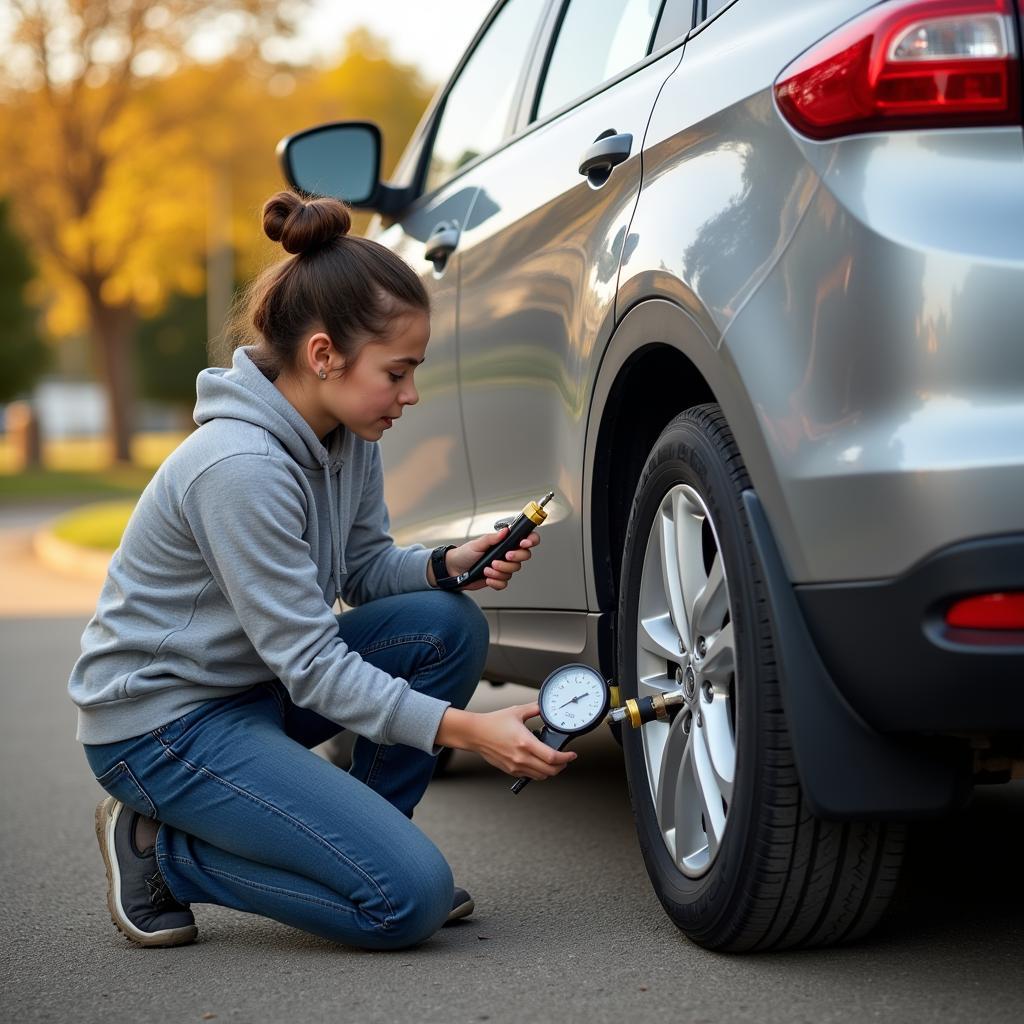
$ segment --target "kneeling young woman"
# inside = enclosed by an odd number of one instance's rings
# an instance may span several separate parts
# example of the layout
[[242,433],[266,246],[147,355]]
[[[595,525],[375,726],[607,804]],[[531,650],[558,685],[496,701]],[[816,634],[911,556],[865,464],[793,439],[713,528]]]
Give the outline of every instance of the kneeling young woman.
[[[438,849],[411,820],[442,746],[475,751],[508,774],[539,779],[554,776],[575,756],[542,745],[523,723],[539,711],[534,703],[478,715],[464,710],[481,675],[488,645],[488,624],[466,594],[436,589],[430,549],[396,546],[389,536],[378,440],[418,398],[413,378],[429,339],[429,299],[418,277],[400,258],[378,243],[348,235],[350,216],[342,203],[281,192],[264,205],[264,230],[291,254],[258,278],[249,295],[250,342],[235,349],[230,369],[209,368],[197,378],[196,429],[161,466],[137,504],[108,574],[68,687],[79,709],[78,740],[106,797],[96,810],[96,830],[108,875],[108,903],[114,922],[127,937],[146,946],[192,942],[198,932],[190,903],[212,903],[262,915],[362,949],[412,946],[474,906]],[[535,532],[467,589],[504,589],[540,541]],[[438,554],[438,563],[452,576],[469,568],[504,534],[501,530]],[[358,736],[349,773],[310,751],[345,727]],[[339,595],[352,610],[332,612]]]

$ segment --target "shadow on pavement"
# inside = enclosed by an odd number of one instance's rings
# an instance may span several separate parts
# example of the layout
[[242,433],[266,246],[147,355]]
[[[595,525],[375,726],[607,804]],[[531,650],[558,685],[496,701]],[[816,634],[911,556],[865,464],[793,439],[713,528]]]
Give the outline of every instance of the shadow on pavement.
[[994,945],[1009,941],[1017,955],[1024,953],[1024,833],[1019,826],[1024,816],[1024,785],[1018,783],[976,789],[968,806],[948,819],[919,823],[913,828],[899,892],[886,926],[878,935],[892,941],[926,933],[935,936],[946,934],[962,942],[973,936]]

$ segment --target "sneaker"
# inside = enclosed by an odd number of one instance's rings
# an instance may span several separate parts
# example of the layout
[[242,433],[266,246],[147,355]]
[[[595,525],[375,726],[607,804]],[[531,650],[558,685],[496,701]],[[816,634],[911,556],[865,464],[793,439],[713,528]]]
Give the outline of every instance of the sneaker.
[[459,887],[455,887],[453,895],[453,905],[445,923],[446,925],[458,920],[469,916],[475,910],[475,904],[473,899],[467,891]]
[[198,936],[194,917],[189,909],[176,901],[170,892],[157,864],[154,847],[139,852],[135,842],[135,822],[140,814],[109,795],[97,806],[95,818],[96,833],[105,864],[108,883],[107,901],[113,923],[126,937],[142,946],[176,946],[191,942]]

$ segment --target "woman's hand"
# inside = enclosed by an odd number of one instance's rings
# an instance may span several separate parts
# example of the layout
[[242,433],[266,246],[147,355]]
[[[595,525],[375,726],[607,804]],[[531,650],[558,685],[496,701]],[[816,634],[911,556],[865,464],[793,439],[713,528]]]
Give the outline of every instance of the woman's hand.
[[574,752],[556,751],[539,740],[523,723],[539,714],[539,705],[535,702],[531,704],[516,705],[489,713],[475,713],[449,707],[442,718],[435,742],[440,745],[476,751],[490,764],[512,776],[540,780],[556,776],[577,756]]
[[[533,531],[521,541],[518,548],[508,552],[505,560],[495,559],[484,570],[484,578],[459,588],[467,591],[478,590],[486,586],[496,590],[503,590],[507,586],[512,574],[520,570],[523,563],[531,557],[531,549],[541,543],[537,531]],[[446,552],[446,562],[450,575],[456,576],[474,566],[484,554],[508,535],[508,526],[500,530],[480,537]]]

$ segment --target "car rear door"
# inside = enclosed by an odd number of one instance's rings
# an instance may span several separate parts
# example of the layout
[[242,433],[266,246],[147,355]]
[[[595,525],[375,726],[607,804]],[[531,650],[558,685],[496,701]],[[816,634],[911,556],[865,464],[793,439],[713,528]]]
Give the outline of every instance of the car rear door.
[[[504,646],[505,608],[582,610],[586,607],[582,531],[582,462],[591,372],[614,326],[617,273],[641,180],[640,151],[648,119],[661,85],[680,61],[681,45],[650,55],[661,0],[571,0],[551,4],[546,42],[539,50],[524,96],[519,130],[506,147],[464,173],[463,186],[479,190],[460,241],[459,366],[467,448],[478,510],[470,534],[484,532],[500,516],[516,513],[527,502],[554,488],[557,495],[544,528],[544,547],[506,594],[478,593],[481,605],[500,604]],[[592,165],[589,176],[579,169],[586,160]]]

